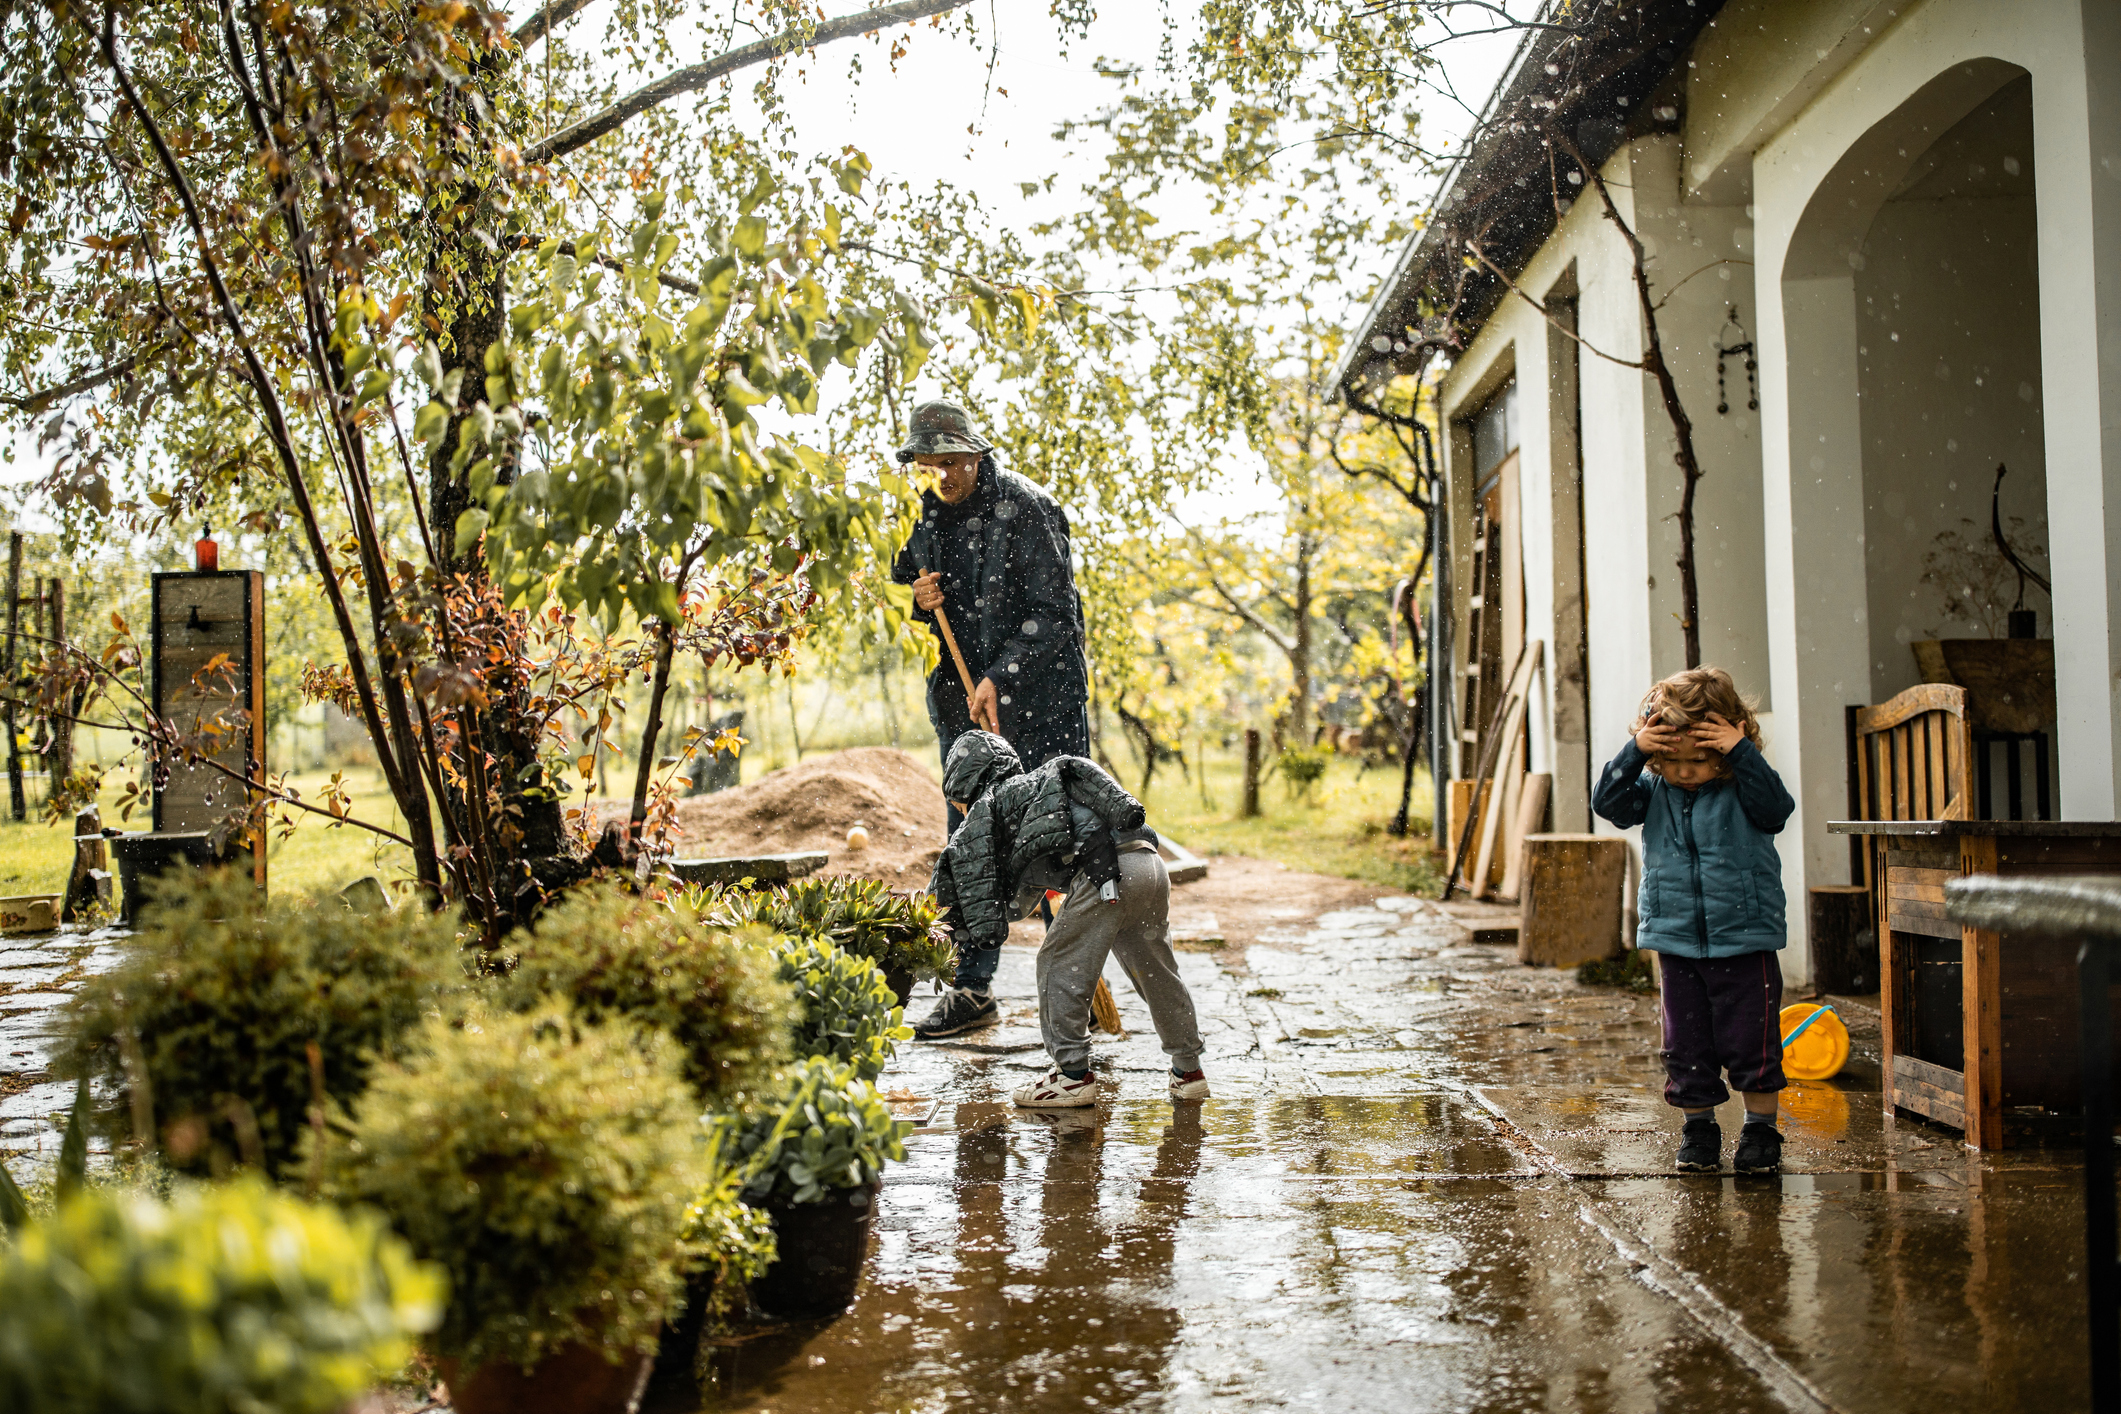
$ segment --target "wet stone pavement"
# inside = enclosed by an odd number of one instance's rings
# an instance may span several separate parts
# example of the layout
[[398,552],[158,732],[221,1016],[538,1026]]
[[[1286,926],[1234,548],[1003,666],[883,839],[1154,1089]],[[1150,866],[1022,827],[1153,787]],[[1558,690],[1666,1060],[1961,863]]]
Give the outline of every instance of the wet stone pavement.
[[[54,1164],[74,1093],[73,1085],[53,1078],[50,1071],[60,1007],[83,978],[108,970],[119,963],[118,929],[78,930],[70,926],[57,933],[27,936],[0,936],[0,1154],[18,1180],[29,1180]],[[92,1155],[99,1164],[107,1162],[107,1153]]]
[[[1392,897],[1320,912],[1349,886],[1288,874],[1286,891],[1222,919],[1248,947],[1180,955],[1202,1017],[1213,1099],[1174,1107],[1147,1014],[1114,965],[1108,973],[1129,1034],[1096,1039],[1097,1064],[1119,1086],[1092,1112],[1018,1112],[1007,1094],[1042,1069],[1028,945],[1004,951],[1004,1024],[952,1044],[904,1047],[881,1083],[923,1122],[887,1178],[860,1299],[837,1321],[751,1327],[702,1348],[700,1387],[677,1380],[653,1390],[647,1414],[1017,1410],[1852,1410],[2076,1410],[2086,1403],[2079,1164],[2068,1147],[1970,1155],[1954,1131],[1880,1117],[1876,1017],[1846,1006],[1857,1053],[1840,1079],[1785,1091],[1786,1174],[1774,1179],[1673,1173],[1674,1117],[1661,1101],[1654,999],[1578,986],[1568,975],[1517,966],[1512,949],[1479,944],[1425,903]],[[48,1074],[55,1006],[78,981],[117,962],[111,933],[0,940],[0,1154],[23,1180],[49,1169],[72,1095]],[[1735,1101],[1723,1116],[1728,1154],[1739,1123]]]
[[[1120,1085],[1094,1112],[1018,1112],[1007,1093],[1043,1067],[1031,995],[1032,949],[1008,948],[999,979],[1004,1024],[955,1044],[906,1047],[882,1083],[927,1118],[887,1177],[861,1297],[839,1320],[754,1329],[703,1348],[701,1392],[657,1390],[653,1412],[1041,1410],[1795,1410],[2076,1409],[2086,1402],[2079,1170],[2068,1149],[1972,1156],[1952,1131],[1880,1118],[1875,1020],[1853,1015],[1857,1057],[1837,1083],[1800,1086],[1786,1096],[1787,1173],[1775,1179],[1674,1173],[1675,1124],[1660,1098],[1654,999],[1580,987],[1564,974],[1518,967],[1512,950],[1478,944],[1416,899],[1387,899],[1269,928],[1241,956],[1181,954],[1204,1024],[1212,1100],[1173,1106],[1147,1014],[1113,965],[1109,973],[1129,1034],[1098,1039],[1098,1067]],[[1727,1154],[1738,1128],[1735,1100],[1724,1117]]]

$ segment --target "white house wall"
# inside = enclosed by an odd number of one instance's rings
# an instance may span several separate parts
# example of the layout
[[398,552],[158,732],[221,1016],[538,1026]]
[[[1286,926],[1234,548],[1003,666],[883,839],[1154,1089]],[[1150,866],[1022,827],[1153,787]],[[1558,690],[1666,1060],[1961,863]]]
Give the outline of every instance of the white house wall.
[[[2121,662],[2121,340],[2121,6],[2094,0],[2027,0],[2006,6],[1960,0],[1915,4],[1837,72],[1793,121],[1761,143],[1752,161],[1765,439],[1764,491],[1772,672],[1781,725],[1772,755],[1799,800],[1783,853],[1788,896],[1846,878],[1846,844],[1825,834],[1825,822],[1845,812],[1844,703],[1875,700],[1899,676],[1878,670],[1867,578],[1861,349],[1867,346],[1857,268],[1871,220],[1860,201],[1868,186],[1896,185],[1927,143],[2009,80],[2011,67],[2031,74],[2037,198],[2041,412],[2055,586],[2062,813],[2069,819],[2113,819],[2121,787],[2115,669]],[[1785,956],[1786,972],[1804,976],[1804,958]]]
[[[1556,750],[1557,680],[1550,657],[1531,712],[1531,770],[1551,771],[1566,758],[1571,779],[1556,781],[1556,825],[1590,824],[1578,811],[1595,773],[1620,746],[1648,685],[1684,664],[1676,518],[1681,488],[1669,420],[1653,381],[1622,363],[1642,357],[1643,325],[1630,256],[1593,194],[1585,192],[1522,274],[1518,285],[1542,302],[1572,278],[1583,350],[1576,361],[1579,390],[1547,386],[1557,341],[1568,338],[1521,297],[1506,298],[1444,380],[1441,405],[1454,422],[1472,415],[1500,381],[1498,368],[1514,367],[1519,389],[1519,465],[1528,634],[1553,646],[1564,634],[1556,616],[1571,609],[1575,527],[1554,524],[1575,508],[1557,478],[1574,477],[1571,440],[1554,422],[1581,414],[1582,579],[1589,671],[1588,742]],[[1751,321],[1744,249],[1749,235],[1744,209],[1683,204],[1678,195],[1678,140],[1648,138],[1615,156],[1604,172],[1620,211],[1646,242],[1656,297],[1684,281],[1659,317],[1707,474],[1696,495],[1705,660],[1728,667],[1756,695],[1767,696],[1766,614],[1761,569],[1757,415],[1747,410],[1743,356],[1730,364],[1738,399],[1729,418],[1716,414],[1714,350],[1730,303]]]

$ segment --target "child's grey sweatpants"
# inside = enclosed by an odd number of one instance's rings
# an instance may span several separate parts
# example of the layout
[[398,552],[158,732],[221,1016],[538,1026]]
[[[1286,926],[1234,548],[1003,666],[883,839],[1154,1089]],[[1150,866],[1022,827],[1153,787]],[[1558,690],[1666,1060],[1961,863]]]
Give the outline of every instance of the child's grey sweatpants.
[[1170,884],[1164,863],[1152,847],[1119,852],[1119,901],[1107,904],[1084,873],[1076,873],[1063,906],[1048,929],[1037,959],[1040,1022],[1045,1046],[1055,1066],[1071,1071],[1088,1066],[1092,995],[1108,954],[1114,954],[1148,1007],[1162,1047],[1176,1070],[1197,1070],[1201,1046],[1194,1005],[1179,972],[1169,939],[1168,910]]

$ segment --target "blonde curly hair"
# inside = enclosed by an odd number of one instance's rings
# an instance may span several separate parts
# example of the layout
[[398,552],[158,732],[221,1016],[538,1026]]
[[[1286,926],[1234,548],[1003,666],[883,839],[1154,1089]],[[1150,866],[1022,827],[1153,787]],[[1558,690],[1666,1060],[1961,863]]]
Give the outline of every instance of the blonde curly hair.
[[[1656,683],[1644,698],[1630,735],[1652,724],[1684,729],[1705,721],[1712,714],[1741,729],[1757,750],[1762,748],[1762,735],[1751,702],[1740,693],[1731,675],[1719,667],[1701,667],[1676,673]],[[1658,762],[1654,757],[1647,768],[1660,774]],[[1719,774],[1728,774],[1729,768],[1726,763]]]

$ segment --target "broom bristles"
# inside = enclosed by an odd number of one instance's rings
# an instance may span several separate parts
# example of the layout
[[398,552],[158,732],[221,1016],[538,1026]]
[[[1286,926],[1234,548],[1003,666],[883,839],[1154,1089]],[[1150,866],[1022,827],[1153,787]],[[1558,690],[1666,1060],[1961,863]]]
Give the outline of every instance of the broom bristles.
[[1124,1030],[1116,1002],[1105,979],[1101,975],[1096,982],[1092,999],[1093,1016],[1100,1029],[1112,1035],[1124,1035]]

